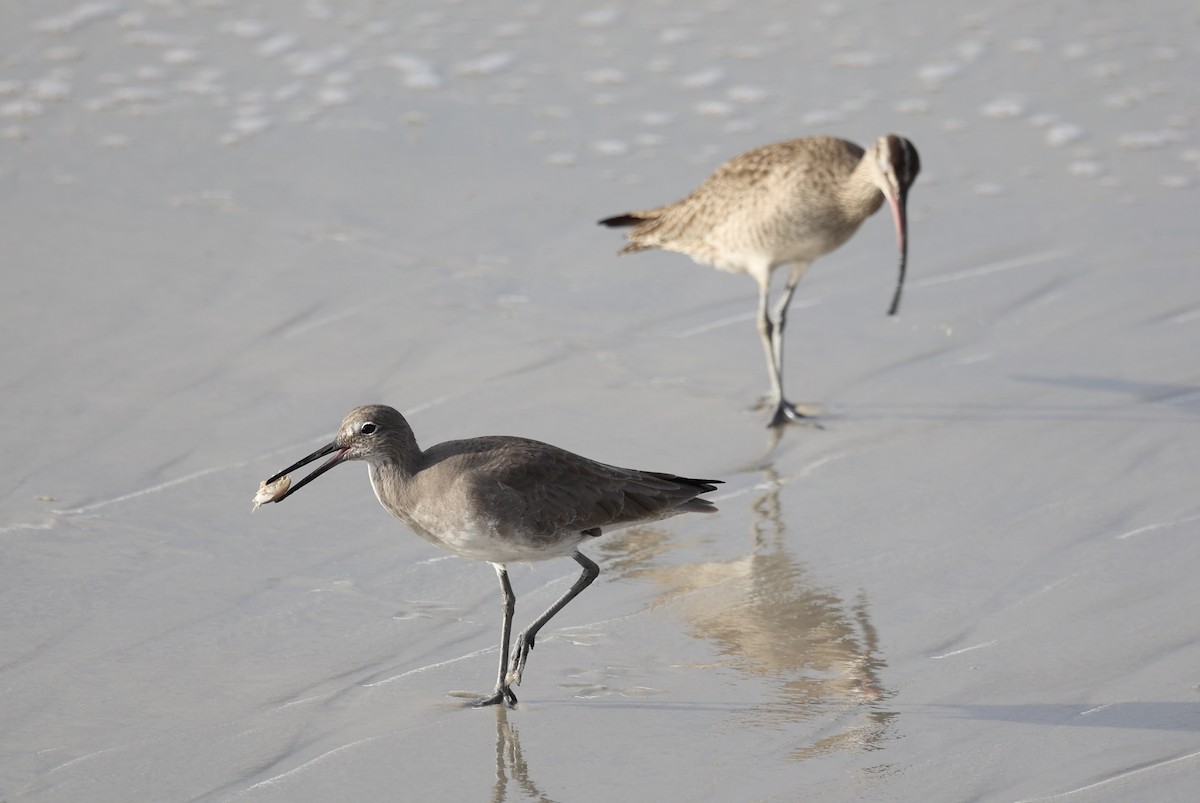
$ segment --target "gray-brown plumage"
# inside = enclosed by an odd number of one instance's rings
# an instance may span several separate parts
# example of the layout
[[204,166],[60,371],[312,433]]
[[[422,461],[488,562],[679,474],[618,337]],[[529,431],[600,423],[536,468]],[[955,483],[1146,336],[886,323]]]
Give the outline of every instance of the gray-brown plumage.
[[[491,436],[445,442],[422,451],[403,415],[389,406],[371,405],[355,408],[345,418],[334,441],[270,478],[268,484],[328,454],[333,456],[274,500],[278,503],[339,463],[355,460],[367,461],[374,493],[385,508],[423,539],[458,555],[491,562],[498,574],[504,598],[501,656],[496,689],[475,704],[517,703],[511,685],[518,685],[539,629],[598,576],[598,566],[579,552],[578,545],[607,530],[690,512],[715,512],[715,505],[698,495],[715,490],[716,480],[701,480],[605,465],[542,442],[517,437]],[[518,636],[510,658],[509,647],[515,599],[504,564],[542,560],[570,555],[584,570],[572,588]]]
[[[897,313],[906,269],[907,235],[906,204],[908,191],[919,172],[919,155],[910,141],[892,133],[877,140],[867,151],[852,142],[822,135],[757,147],[726,162],[686,198],[664,206],[622,214],[599,221],[609,227],[632,226],[623,254],[655,248],[682,253],[726,271],[747,273],[759,283],[758,325],[768,365],[771,385],[768,401],[775,407],[771,427],[804,417],[783,394],[783,333],[787,310],[796,286],[813,260],[839,247],[887,200],[893,213],[900,254],[900,271],[889,314]],[[789,276],[772,315],[770,308],[770,277],[775,268],[790,264]]]

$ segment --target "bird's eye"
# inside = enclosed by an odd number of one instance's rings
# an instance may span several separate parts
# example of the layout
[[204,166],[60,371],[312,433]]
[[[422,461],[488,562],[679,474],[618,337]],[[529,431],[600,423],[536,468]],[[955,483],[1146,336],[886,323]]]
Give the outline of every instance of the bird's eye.
[[377,428],[376,424],[372,422],[365,422],[360,427],[360,433],[366,435],[370,435],[376,432]]

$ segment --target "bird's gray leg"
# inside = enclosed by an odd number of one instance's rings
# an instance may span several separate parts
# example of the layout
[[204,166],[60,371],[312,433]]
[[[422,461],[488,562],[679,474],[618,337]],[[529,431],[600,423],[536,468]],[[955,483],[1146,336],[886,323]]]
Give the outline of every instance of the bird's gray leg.
[[775,409],[769,427],[775,427],[805,418],[783,395],[783,346],[787,312],[796,288],[808,267],[807,263],[798,263],[791,267],[783,291],[772,317],[768,308],[769,283],[764,286],[760,298],[759,321],[760,334],[763,334],[771,376],[772,388],[770,401],[774,402]]
[[511,657],[511,667],[506,680],[511,685],[520,685],[522,675],[529,653],[534,646],[537,632],[555,615],[590,584],[595,580],[599,573],[599,566],[578,551],[571,556],[583,569],[582,573],[570,589],[528,627],[518,635]]
[[773,318],[772,343],[773,360],[780,377],[780,383],[782,387],[783,361],[783,336],[788,308],[795,290],[798,279],[794,281],[789,274],[789,279],[777,304]]
[[769,394],[765,400],[766,406],[778,408],[783,399],[782,383],[780,373],[780,367],[776,358],[775,343],[775,332],[776,326],[769,307],[770,282],[768,273],[760,282],[760,294],[757,323],[767,362],[768,372],[771,386]]
[[497,684],[492,694],[476,701],[472,704],[477,708],[503,702],[511,706],[517,704],[517,698],[511,690],[507,679],[508,661],[512,622],[515,611],[516,600],[504,564],[492,563],[499,579],[503,596],[502,605],[503,617],[499,667]]

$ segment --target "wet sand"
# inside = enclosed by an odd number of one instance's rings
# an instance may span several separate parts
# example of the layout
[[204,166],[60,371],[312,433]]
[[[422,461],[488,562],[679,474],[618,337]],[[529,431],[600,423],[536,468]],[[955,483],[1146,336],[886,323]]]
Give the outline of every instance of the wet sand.
[[[5,232],[3,478],[0,500],[0,797],[7,801],[252,800],[1191,800],[1200,749],[1197,445],[1200,375],[1190,354],[1200,328],[1193,219],[1200,179],[1197,13],[1183,2],[1137,7],[1077,2],[913,15],[913,4],[833,2],[803,13],[771,2],[693,4],[227,3],[19,3],[0,26],[0,210]],[[364,469],[338,469],[284,503],[249,514],[257,482],[326,441],[348,408],[379,401],[406,412],[422,444],[482,434],[524,434],[612,463],[723,479],[718,513],[607,535],[590,552],[603,573],[541,636],[513,710],[470,710],[458,694],[491,688],[499,614],[491,568],[441,554],[390,519],[374,500]],[[787,331],[788,394],[821,409],[823,428],[791,427],[774,443],[750,403],[766,388],[750,281],[659,252],[616,258],[622,239],[596,219],[680,197],[726,158],[757,144],[821,132],[867,142],[894,130],[918,146],[924,169],[910,196],[909,284],[898,320],[885,315],[895,276],[893,228],[882,212],[800,284]],[[512,567],[520,626],[570,585],[573,562]]]

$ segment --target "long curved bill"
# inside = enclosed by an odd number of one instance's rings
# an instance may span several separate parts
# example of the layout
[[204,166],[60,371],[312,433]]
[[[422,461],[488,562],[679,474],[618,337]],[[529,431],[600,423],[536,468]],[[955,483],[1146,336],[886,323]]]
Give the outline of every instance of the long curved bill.
[[907,230],[906,207],[907,189],[902,188],[894,198],[891,194],[885,194],[891,209],[895,226],[898,246],[900,254],[899,273],[895,292],[888,313],[889,317],[897,314],[901,298],[906,271],[907,249]]
[[266,481],[266,485],[271,485],[286,475],[326,455],[333,456],[314,470],[297,483],[289,487],[286,492],[268,501],[279,502],[343,461],[347,448],[340,445],[335,441],[321,448],[278,473]]

